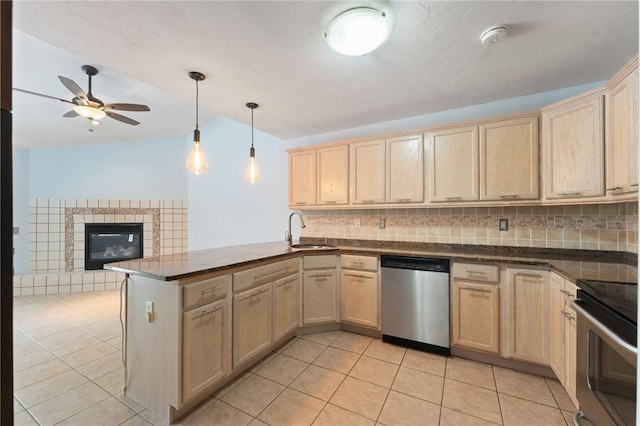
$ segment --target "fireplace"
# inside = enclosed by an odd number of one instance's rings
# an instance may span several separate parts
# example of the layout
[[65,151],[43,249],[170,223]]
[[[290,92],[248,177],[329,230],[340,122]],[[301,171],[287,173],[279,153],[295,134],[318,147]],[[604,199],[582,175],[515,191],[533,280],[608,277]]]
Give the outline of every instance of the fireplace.
[[85,223],[85,270],[93,270],[102,269],[104,264],[108,263],[141,258],[143,257],[143,223]]

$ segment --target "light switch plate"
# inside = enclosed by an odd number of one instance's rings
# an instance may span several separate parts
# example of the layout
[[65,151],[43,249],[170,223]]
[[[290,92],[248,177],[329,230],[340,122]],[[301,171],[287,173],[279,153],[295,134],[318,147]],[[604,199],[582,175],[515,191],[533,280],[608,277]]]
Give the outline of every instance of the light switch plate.
[[380,218],[379,221],[379,229],[385,229],[386,227],[386,218]]
[[508,219],[506,218],[503,218],[499,219],[499,231],[503,232],[504,231],[508,231],[509,226],[508,223]]

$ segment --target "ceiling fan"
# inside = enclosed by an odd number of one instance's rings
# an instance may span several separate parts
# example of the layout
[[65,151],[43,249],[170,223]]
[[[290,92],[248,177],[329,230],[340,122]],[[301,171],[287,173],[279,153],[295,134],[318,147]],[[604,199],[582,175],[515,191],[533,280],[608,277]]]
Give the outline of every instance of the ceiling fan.
[[137,125],[141,123],[123,115],[111,111],[109,110],[132,111],[151,111],[148,106],[139,104],[121,103],[115,103],[105,104],[99,99],[93,96],[92,91],[92,77],[98,74],[98,70],[94,67],[89,65],[84,65],[80,68],[88,75],[88,92],[85,93],[73,80],[62,76],[58,76],[63,85],[75,95],[71,100],[66,100],[43,94],[17,88],[12,89],[14,90],[25,93],[53,99],[72,104],[74,108],[62,116],[68,118],[80,116],[89,120],[94,125],[100,124],[99,120],[107,116],[124,123],[132,125]]

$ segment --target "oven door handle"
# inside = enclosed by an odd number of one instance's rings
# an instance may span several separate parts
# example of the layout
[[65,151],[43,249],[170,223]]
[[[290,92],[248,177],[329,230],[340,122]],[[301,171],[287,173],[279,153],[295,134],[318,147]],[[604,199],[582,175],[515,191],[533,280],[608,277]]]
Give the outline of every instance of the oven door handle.
[[571,305],[575,310],[589,321],[595,328],[606,336],[614,344],[629,354],[630,355],[624,357],[635,367],[637,363],[637,348],[621,339],[620,337],[599,321],[579,305],[579,299],[575,299],[571,301]]
[[572,418],[574,426],[583,426],[583,424],[582,420],[585,420],[590,425],[594,425],[589,418],[585,415],[583,411],[579,411],[575,413],[574,414]]

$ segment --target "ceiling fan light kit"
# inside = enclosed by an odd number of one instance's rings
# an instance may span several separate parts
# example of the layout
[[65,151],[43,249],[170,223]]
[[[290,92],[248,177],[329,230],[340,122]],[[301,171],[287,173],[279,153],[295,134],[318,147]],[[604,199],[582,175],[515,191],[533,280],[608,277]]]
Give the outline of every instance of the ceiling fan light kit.
[[391,31],[391,24],[385,13],[376,9],[365,7],[359,7],[345,11],[334,18],[328,26],[324,34],[326,41],[331,49],[338,53],[350,56],[359,56],[368,54],[383,44],[387,39]]
[[255,150],[253,145],[254,139],[254,131],[253,118],[254,110],[260,106],[256,103],[250,102],[245,105],[251,109],[251,138],[250,157],[248,165],[245,171],[245,178],[248,182],[253,183],[257,182],[260,178],[260,174],[255,158]]
[[508,31],[508,27],[504,25],[498,25],[487,28],[482,34],[481,37],[482,46],[483,45],[495,44],[507,37]]
[[199,99],[198,82],[202,81],[206,78],[204,74],[196,71],[192,71],[188,73],[189,77],[195,81],[196,85],[196,124],[194,132],[193,145],[186,163],[186,166],[188,170],[196,175],[199,175],[208,169],[208,165],[204,153],[201,148],[200,141],[200,132],[198,128]]

